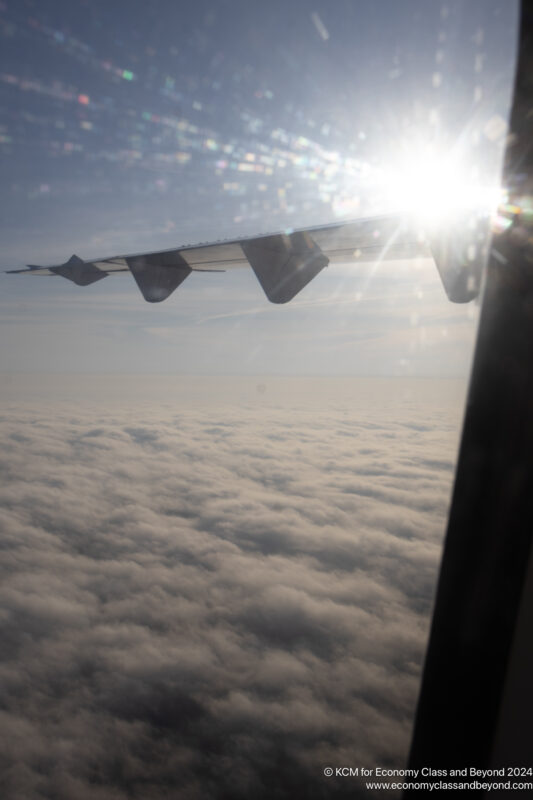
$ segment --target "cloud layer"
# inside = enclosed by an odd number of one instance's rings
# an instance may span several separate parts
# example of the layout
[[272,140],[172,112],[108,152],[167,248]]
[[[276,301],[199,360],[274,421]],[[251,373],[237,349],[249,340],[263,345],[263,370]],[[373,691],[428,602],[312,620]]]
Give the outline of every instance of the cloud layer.
[[5,797],[112,800],[127,798],[259,798],[365,796],[356,779],[324,779],[324,766],[400,765],[407,751],[455,457],[461,393],[448,382],[360,381],[341,393],[327,383],[292,386],[258,382],[249,394],[229,403],[198,403],[198,385],[167,397],[157,405],[134,401],[6,404],[2,420],[1,490],[2,528],[0,727]]

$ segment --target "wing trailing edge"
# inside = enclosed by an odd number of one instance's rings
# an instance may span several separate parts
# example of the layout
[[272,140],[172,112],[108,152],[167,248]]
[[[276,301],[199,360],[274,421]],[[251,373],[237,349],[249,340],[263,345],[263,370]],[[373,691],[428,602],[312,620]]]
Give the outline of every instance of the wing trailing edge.
[[161,302],[170,296],[192,272],[220,272],[241,267],[250,267],[254,272],[268,300],[274,303],[288,303],[330,263],[357,264],[434,256],[448,297],[455,302],[466,302],[478,293],[480,280],[480,247],[472,264],[465,253],[472,241],[461,241],[460,247],[449,236],[441,239],[423,239],[413,225],[396,216],[384,216],[334,223],[329,225],[195,245],[189,245],[165,251],[107,257],[86,262],[74,255],[66,263],[48,267],[31,266],[27,269],[9,272],[36,275],[59,275],[80,286],[86,286],[118,272],[131,272],[145,300],[152,303]]
[[[76,255],[72,255],[70,259],[62,265],[54,266],[48,268],[51,274],[55,274],[65,278],[73,282],[79,286],[87,286],[106,277],[108,273],[98,268],[93,262],[85,262]],[[36,265],[28,265],[31,271],[41,270],[42,268]]]

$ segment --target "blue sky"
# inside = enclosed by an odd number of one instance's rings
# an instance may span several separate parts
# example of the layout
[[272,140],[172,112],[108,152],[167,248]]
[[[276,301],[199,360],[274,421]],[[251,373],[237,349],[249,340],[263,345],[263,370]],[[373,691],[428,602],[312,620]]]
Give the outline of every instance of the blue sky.
[[[413,159],[427,145],[438,155],[458,151],[464,170],[493,179],[498,172],[510,98],[517,5],[499,2],[371,2],[213,3],[205,1],[193,4],[159,3],[2,3],[0,8],[2,56],[0,80],[2,177],[1,268],[15,268],[27,263],[61,263],[75,253],[85,258],[154,249],[374,214],[383,210],[383,195],[369,178],[401,157]],[[408,274],[403,264],[369,276],[333,266],[286,309],[269,307],[252,275],[193,276],[162,306],[147,308],[129,276],[120,276],[82,290],[56,278],[30,280],[1,276],[2,370],[127,371],[330,374],[465,374],[465,325],[476,313],[448,305],[429,264]],[[432,357],[428,342],[439,344]]]

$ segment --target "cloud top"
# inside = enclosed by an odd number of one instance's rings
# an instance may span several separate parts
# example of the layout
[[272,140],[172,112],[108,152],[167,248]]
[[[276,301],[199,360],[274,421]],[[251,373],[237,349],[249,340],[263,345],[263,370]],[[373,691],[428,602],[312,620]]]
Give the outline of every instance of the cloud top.
[[284,394],[263,381],[265,388],[228,404],[168,403],[90,404],[7,406],[2,419],[2,569],[1,750],[6,768],[3,797],[120,799],[129,797],[236,798],[359,796],[355,781],[323,778],[324,766],[401,764],[407,750],[455,456],[458,408],[445,393],[399,383],[395,404],[380,382],[360,386],[355,407],[346,391],[333,402],[309,398],[309,390]]

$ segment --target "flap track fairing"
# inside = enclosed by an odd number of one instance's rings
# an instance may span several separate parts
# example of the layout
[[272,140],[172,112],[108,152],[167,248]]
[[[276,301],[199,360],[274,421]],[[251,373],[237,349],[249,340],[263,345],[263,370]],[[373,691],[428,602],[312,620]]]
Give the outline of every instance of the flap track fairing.
[[330,262],[307,232],[298,232],[290,234],[282,234],[257,238],[241,242],[241,247],[269,300],[274,303],[287,303],[297,294]]
[[85,262],[74,254],[65,264],[49,268],[52,273],[59,275],[73,282],[79,286],[86,286],[107,277],[107,273],[101,270],[90,262]]
[[160,302],[166,299],[188,276],[192,270],[183,257],[178,252],[174,251],[169,253],[157,253],[126,258],[128,266],[145,300],[152,303]]

